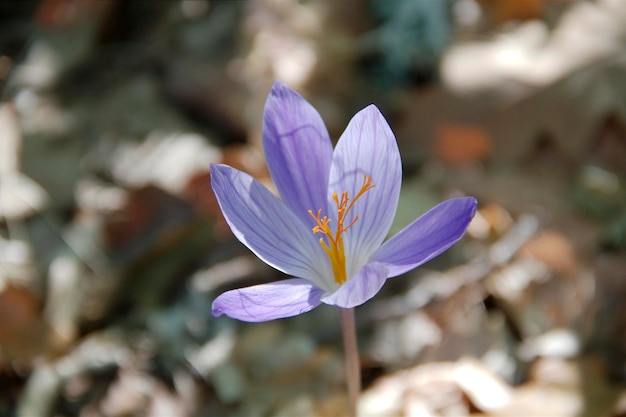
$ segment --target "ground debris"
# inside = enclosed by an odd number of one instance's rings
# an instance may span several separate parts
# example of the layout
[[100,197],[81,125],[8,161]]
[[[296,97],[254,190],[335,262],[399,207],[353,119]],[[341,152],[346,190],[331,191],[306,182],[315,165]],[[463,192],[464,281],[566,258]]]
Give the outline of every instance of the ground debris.
[[344,416],[347,408],[340,329],[335,309],[325,306],[291,319],[253,325],[211,316],[212,302],[221,291],[286,278],[254,257],[233,235],[212,192],[210,165],[223,163],[247,172],[276,194],[262,151],[263,104],[276,78],[303,94],[319,111],[334,142],[356,110],[374,102],[382,111],[397,137],[403,165],[403,186],[392,234],[444,199],[473,194],[480,205],[465,237],[443,255],[403,277],[388,281],[378,296],[356,310],[364,390],[359,404],[363,416],[534,416],[585,417],[626,415],[626,307],[626,156],[625,9],[618,0],[584,2],[461,0],[450,2],[395,0],[320,2],[295,0],[238,2],[182,0],[163,2],[44,0],[30,5],[0,1],[0,23],[7,33],[0,36],[0,350],[0,415],[101,417],[144,416]]

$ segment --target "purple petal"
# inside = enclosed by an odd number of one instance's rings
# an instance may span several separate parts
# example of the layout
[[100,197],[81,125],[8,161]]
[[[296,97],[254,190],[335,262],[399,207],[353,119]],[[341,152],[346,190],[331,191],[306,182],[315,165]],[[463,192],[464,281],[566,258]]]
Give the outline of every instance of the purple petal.
[[428,261],[449,248],[463,236],[477,208],[477,201],[472,196],[447,200],[428,211],[382,245],[372,256],[372,260],[388,265],[390,277],[398,276]]
[[228,291],[217,297],[212,304],[212,314],[217,317],[223,314],[235,319],[251,322],[261,322],[298,315],[310,311],[321,303],[320,299],[324,291],[306,280],[298,278],[294,278],[281,281]]
[[283,201],[304,223],[311,227],[315,224],[307,210],[315,212],[319,209],[326,210],[326,196],[333,149],[328,132],[319,114],[304,98],[281,82],[276,81],[266,101],[262,136],[265,155],[270,173]]
[[[370,176],[375,187],[365,193],[355,204],[344,224],[348,225],[356,214],[360,217],[344,235],[348,277],[367,262],[374,251],[378,249],[390,229],[397,207],[401,183],[401,161],[395,137],[388,124],[380,112],[374,105],[370,105],[355,115],[342,135],[336,147],[331,168],[329,183],[329,199],[332,198],[332,192],[336,192],[340,196],[343,191],[348,191],[350,199],[354,197],[361,188],[365,175]],[[337,209],[333,202],[329,200],[329,209]],[[333,212],[328,216],[334,219],[337,212]]]
[[387,267],[379,263],[370,263],[361,268],[358,274],[347,281],[336,291],[322,298],[322,302],[344,308],[350,308],[358,306],[366,302],[378,293],[386,280],[388,273]]
[[267,264],[287,274],[308,279],[327,289],[335,285],[325,285],[326,282],[332,283],[332,274],[327,256],[309,228],[300,221],[286,206],[263,186],[249,175],[225,165],[212,164],[210,168],[212,186],[222,211],[232,231],[238,239]]

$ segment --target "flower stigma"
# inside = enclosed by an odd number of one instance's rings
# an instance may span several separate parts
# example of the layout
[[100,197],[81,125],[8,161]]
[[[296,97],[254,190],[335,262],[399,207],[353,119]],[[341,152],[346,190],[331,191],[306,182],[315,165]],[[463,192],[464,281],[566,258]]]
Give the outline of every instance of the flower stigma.
[[322,236],[319,241],[329,258],[332,266],[335,282],[340,285],[347,281],[346,262],[342,234],[354,225],[359,218],[358,213],[354,218],[347,226],[344,223],[348,214],[357,200],[369,190],[375,187],[370,176],[364,175],[363,183],[359,191],[353,199],[350,199],[347,191],[343,191],[340,198],[336,192],[333,192],[332,197],[337,207],[337,222],[334,232],[329,226],[331,219],[326,216],[322,217],[320,208],[315,215],[312,210],[308,210],[308,212],[317,224],[312,230],[314,234],[320,233],[326,236],[327,240],[326,242]]

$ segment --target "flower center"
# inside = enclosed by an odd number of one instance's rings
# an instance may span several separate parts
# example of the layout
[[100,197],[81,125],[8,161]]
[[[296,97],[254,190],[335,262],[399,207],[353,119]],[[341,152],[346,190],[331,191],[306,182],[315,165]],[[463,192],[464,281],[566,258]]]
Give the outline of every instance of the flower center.
[[337,223],[335,229],[331,230],[330,225],[331,219],[326,216],[322,217],[320,208],[315,215],[311,209],[307,211],[316,222],[318,224],[312,228],[313,233],[320,233],[326,236],[326,240],[322,237],[319,241],[329,258],[332,266],[335,282],[340,285],[344,283],[347,279],[346,268],[346,262],[342,234],[355,224],[359,218],[357,214],[348,225],[344,224],[347,216],[356,201],[367,191],[375,187],[371,182],[372,178],[368,175],[364,175],[363,183],[360,190],[354,198],[350,199],[347,191],[342,192],[340,199],[336,192],[333,192],[332,197],[337,207]]

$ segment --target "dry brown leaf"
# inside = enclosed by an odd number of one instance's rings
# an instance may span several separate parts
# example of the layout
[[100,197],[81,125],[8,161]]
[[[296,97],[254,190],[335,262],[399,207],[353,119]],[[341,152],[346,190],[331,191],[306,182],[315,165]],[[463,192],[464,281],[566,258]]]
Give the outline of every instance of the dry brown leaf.
[[61,29],[76,25],[87,18],[100,17],[109,10],[113,9],[115,2],[95,2],[87,0],[45,0],[38,3],[34,18],[38,26],[44,28]]
[[524,20],[540,18],[542,14],[544,5],[544,0],[478,0],[488,18],[492,24],[499,24],[514,20]]
[[436,140],[436,153],[439,158],[448,164],[457,166],[477,161],[481,161],[487,158],[491,151],[491,139],[488,133],[482,128],[478,126],[466,124],[446,124],[438,127],[435,138]]
[[520,256],[529,256],[540,261],[549,267],[553,271],[566,275],[572,275],[576,272],[578,265],[575,249],[567,237],[560,233],[555,231],[544,231],[527,242],[518,252]]
[[498,235],[502,235],[508,231],[514,224],[512,217],[506,209],[500,205],[495,203],[489,203],[479,209],[479,212],[489,225],[492,231]]
[[15,361],[28,363],[40,355],[55,352],[57,340],[54,333],[48,324],[42,318],[40,301],[31,291],[23,287],[5,286],[0,292],[0,350],[0,367]]
[[155,186],[148,186],[134,190],[130,190],[127,204],[123,211],[110,218],[106,227],[106,237],[109,245],[113,251],[122,252],[131,250],[140,252],[154,245],[154,240],[162,233],[174,230],[183,225],[190,210],[185,202]]

